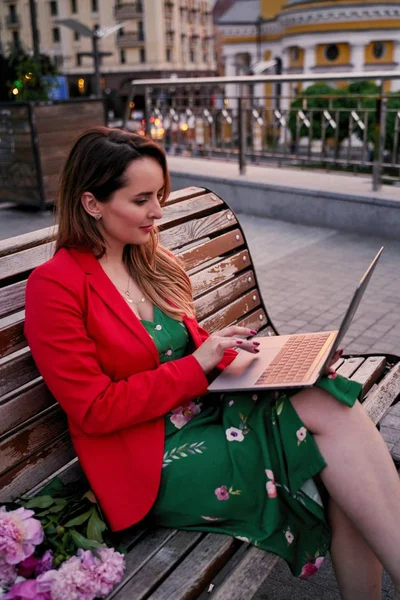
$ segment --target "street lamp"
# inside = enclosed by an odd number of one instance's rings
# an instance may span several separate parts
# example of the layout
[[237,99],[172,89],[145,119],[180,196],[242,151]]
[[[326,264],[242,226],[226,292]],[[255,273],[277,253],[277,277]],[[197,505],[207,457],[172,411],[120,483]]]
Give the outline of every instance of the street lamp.
[[94,61],[95,91],[96,96],[101,96],[100,73],[100,61],[102,56],[108,56],[113,53],[107,52],[100,52],[98,48],[98,43],[99,39],[107,37],[125,26],[125,22],[113,26],[100,29],[91,29],[82,23],[74,19],[61,19],[57,21],[61,25],[63,25],[71,29],[75,32],[85,37],[90,37],[92,40],[92,52],[88,53],[81,53],[81,55],[92,56]]

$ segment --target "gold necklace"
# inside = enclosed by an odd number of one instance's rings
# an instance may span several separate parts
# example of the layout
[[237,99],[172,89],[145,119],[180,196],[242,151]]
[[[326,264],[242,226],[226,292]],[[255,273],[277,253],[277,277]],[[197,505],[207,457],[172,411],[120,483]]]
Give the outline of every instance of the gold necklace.
[[118,288],[123,294],[124,295],[124,299],[130,304],[139,305],[140,303],[144,303],[146,299],[143,295],[139,301],[135,301],[132,297],[129,290],[130,282],[130,277],[128,277],[128,283],[126,291],[119,288]]

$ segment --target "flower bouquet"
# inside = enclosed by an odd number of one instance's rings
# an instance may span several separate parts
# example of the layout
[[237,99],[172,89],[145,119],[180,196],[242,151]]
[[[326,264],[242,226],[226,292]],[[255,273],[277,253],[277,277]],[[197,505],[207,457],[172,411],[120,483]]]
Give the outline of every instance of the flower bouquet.
[[125,568],[124,554],[110,547],[111,543],[110,534],[93,493],[76,484],[63,485],[59,479],[55,479],[35,497],[0,506],[0,600],[93,600],[97,598],[105,598],[122,579]]

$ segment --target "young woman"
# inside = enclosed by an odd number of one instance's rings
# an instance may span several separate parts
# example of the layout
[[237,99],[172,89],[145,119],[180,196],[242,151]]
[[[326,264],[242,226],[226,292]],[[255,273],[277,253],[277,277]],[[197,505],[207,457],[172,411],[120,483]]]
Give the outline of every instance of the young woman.
[[356,399],[361,385],[332,374],[323,377],[316,387],[293,394],[275,393],[207,395],[208,378],[216,367],[222,369],[233,359],[235,346],[257,353],[257,342],[246,339],[255,332],[234,325],[209,336],[196,322],[189,279],[175,257],[158,242],[156,223],[171,187],[164,152],[149,139],[120,131],[96,127],[82,134],[70,152],[60,182],[58,201],[59,228],[54,258],[35,270],[28,280],[26,304],[26,335],[35,361],[48,387],[67,414],[72,440],[82,466],[113,530],[123,530],[147,516],[153,523],[183,529],[222,532],[245,539],[284,558],[295,575],[305,577],[316,572],[329,548],[343,600],[379,600],[382,564],[400,587],[400,529],[396,526],[400,511],[400,481],[384,442]]

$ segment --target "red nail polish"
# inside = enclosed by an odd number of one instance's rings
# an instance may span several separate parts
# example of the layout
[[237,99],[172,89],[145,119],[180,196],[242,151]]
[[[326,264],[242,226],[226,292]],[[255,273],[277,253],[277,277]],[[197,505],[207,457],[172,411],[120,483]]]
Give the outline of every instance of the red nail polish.
[[343,355],[343,351],[341,348],[339,351],[339,356],[341,357]]
[[253,345],[258,346],[260,345],[260,342],[253,341],[253,343],[252,341]]
[[251,335],[256,335],[257,333],[257,331],[255,330],[250,330]]
[[259,353],[261,351],[259,349],[255,348],[254,351],[255,353]]
[[241,340],[236,340],[236,344],[241,344],[244,342]]

